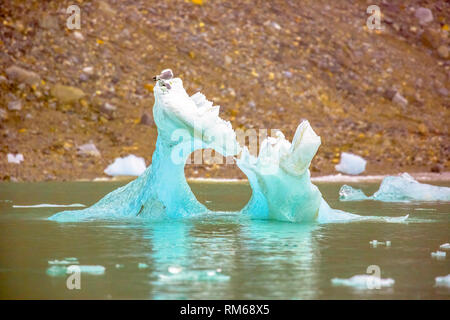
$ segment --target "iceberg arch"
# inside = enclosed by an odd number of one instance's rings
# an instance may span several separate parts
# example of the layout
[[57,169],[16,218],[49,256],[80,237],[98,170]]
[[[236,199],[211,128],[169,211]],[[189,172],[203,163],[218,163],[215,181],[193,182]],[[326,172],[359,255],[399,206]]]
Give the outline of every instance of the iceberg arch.
[[189,96],[184,89],[181,79],[176,78],[165,81],[158,80],[154,88],[155,103],[153,109],[154,118],[158,132],[155,150],[152,157],[152,163],[138,178],[108,194],[89,208],[76,211],[63,211],[52,216],[48,219],[61,222],[121,218],[147,218],[152,219],[189,217],[212,212],[199,203],[186,181],[184,167],[187,159],[194,150],[210,148],[225,156],[236,156],[237,165],[247,175],[252,191],[252,197],[241,212],[255,219],[269,219],[293,222],[336,222],[352,220],[379,220],[396,222],[403,221],[406,217],[396,218],[364,217],[330,208],[323,198],[318,188],[311,183],[309,168],[310,163],[320,145],[320,138],[313,130],[308,121],[304,121],[298,126],[292,143],[286,140],[280,130],[275,137],[270,137],[264,140],[257,158],[251,155],[246,148],[241,148],[230,122],[224,120],[219,117],[219,106],[215,106],[200,93]]

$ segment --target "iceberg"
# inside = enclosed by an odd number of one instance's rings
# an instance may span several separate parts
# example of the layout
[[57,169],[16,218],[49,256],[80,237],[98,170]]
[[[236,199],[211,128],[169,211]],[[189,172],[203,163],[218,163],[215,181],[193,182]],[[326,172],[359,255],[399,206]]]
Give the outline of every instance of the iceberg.
[[448,276],[444,276],[436,277],[435,280],[435,286],[438,287],[445,287],[450,288],[450,274],[446,275]]
[[126,157],[120,158],[116,158],[113,163],[108,166],[104,171],[107,175],[112,176],[119,176],[123,175],[128,176],[138,176],[144,172],[146,168],[145,160],[141,157],[136,156],[131,154]]
[[433,252],[432,251],[431,256],[432,258],[441,259],[445,259],[446,256],[446,252],[442,251],[437,250],[439,251]]
[[357,175],[365,171],[366,163],[368,162],[361,157],[357,155],[345,152],[344,151],[341,155],[340,163],[335,166],[335,169],[340,172],[347,174],[353,175]]
[[188,217],[209,212],[205,206],[198,202],[186,181],[184,173],[184,166],[188,157],[196,150],[210,148],[225,156],[234,156],[239,153],[240,148],[230,122],[224,120],[219,117],[219,106],[213,106],[212,102],[208,101],[203,94],[197,93],[190,97],[183,88],[182,79],[175,78],[167,81],[169,88],[166,83],[158,81],[154,87],[155,103],[153,109],[154,119],[157,126],[158,135],[151,165],[136,179],[108,194],[92,206],[83,210],[71,211],[64,211],[51,216],[50,220],[63,222],[72,221],[83,221],[100,219],[131,218],[139,217],[156,219]]
[[420,183],[407,173],[404,173],[399,176],[389,176],[384,178],[378,191],[371,196],[366,196],[362,190],[353,188],[347,185],[342,186],[339,192],[339,199],[342,201],[351,201],[374,200],[388,202],[430,201],[450,201],[450,188],[446,187],[442,187]]
[[347,279],[337,278],[333,278],[331,281],[334,286],[345,286],[360,290],[369,289],[381,288],[386,287],[391,287],[395,284],[395,280],[390,278],[384,279],[371,275],[356,275]]
[[313,130],[308,121],[303,121],[297,128],[292,143],[286,140],[282,132],[277,130],[275,137],[269,137],[262,142],[258,157],[251,155],[246,147],[242,148],[237,141],[236,133],[229,122],[219,118],[220,106],[215,106],[200,93],[189,96],[183,88],[182,79],[165,76],[155,77],[157,81],[154,87],[155,104],[152,110],[158,133],[155,150],[152,156],[152,163],[138,178],[108,194],[89,208],[76,211],[64,211],[51,216],[50,220],[61,222],[119,218],[167,219],[186,218],[212,212],[197,200],[186,181],[184,167],[187,160],[195,150],[212,149],[226,157],[231,156],[235,157],[238,167],[247,175],[252,191],[252,197],[241,213],[253,219],[268,219],[300,223],[307,222],[343,222],[351,220],[403,222],[408,217],[375,217],[361,216],[330,208],[315,185],[311,183],[309,166],[321,143],[321,139]]

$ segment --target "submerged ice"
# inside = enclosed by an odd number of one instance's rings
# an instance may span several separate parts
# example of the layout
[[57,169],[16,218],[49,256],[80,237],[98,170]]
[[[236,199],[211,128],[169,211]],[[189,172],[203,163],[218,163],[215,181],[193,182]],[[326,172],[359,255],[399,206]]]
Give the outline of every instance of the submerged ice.
[[235,156],[238,167],[247,175],[252,191],[252,196],[242,213],[254,219],[268,219],[293,222],[342,222],[352,220],[374,220],[392,222],[400,222],[407,218],[365,217],[330,208],[315,185],[311,183],[309,166],[321,143],[320,137],[314,132],[308,121],[304,121],[298,126],[292,142],[288,141],[281,131],[263,141],[257,158],[250,154],[246,147],[241,148],[231,124],[219,117],[219,106],[215,106],[200,93],[189,96],[184,89],[181,79],[164,79],[159,77],[154,88],[155,103],[153,109],[154,119],[157,126],[158,135],[151,165],[136,179],[124,186],[113,191],[92,206],[83,210],[59,212],[48,219],[56,221],[79,221],[101,219],[128,218],[149,218],[153,219],[189,217],[210,212],[205,206],[198,202],[186,181],[184,167],[187,159],[195,150],[211,148],[224,156]]
[[446,187],[442,187],[420,183],[407,173],[404,173],[399,176],[389,176],[384,178],[378,191],[371,196],[365,195],[363,191],[359,189],[355,189],[347,185],[342,186],[339,192],[340,200],[345,201],[378,200],[378,201],[393,202],[422,201],[450,201],[450,188]]

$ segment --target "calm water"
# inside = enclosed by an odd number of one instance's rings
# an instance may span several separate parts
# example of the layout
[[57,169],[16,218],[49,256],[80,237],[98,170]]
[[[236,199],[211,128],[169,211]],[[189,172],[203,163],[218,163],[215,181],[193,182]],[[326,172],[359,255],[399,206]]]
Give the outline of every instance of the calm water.
[[[44,219],[62,208],[13,208],[12,205],[59,204],[81,203],[89,206],[108,192],[118,187],[121,183],[99,182],[67,182],[62,183],[0,183],[0,298],[87,299],[347,299],[450,299],[450,289],[434,287],[434,278],[450,274],[450,257],[440,261],[431,258],[430,253],[437,250],[439,245],[450,241],[450,204],[440,203],[393,204],[368,201],[352,203],[338,201],[339,184],[323,184],[318,186],[332,207],[364,215],[399,216],[410,214],[409,223],[393,224],[376,222],[318,225],[303,225],[266,221],[251,221],[237,215],[220,212],[212,216],[180,221],[156,222],[110,222],[58,223]],[[192,188],[200,201],[216,211],[237,210],[243,207],[249,198],[252,190],[246,185],[193,183]],[[81,290],[67,290],[65,276],[48,276],[45,271],[50,267],[47,261],[75,256],[81,265],[102,265],[107,269],[103,275],[81,275]],[[369,265],[379,265],[382,278],[394,278],[394,287],[379,290],[357,289],[333,286],[330,280],[336,277],[345,278],[364,273]],[[393,246],[370,248],[369,240],[391,240]],[[362,184],[363,190],[371,193],[377,189],[378,184]],[[168,272],[169,266],[172,270],[181,271],[175,275]],[[145,263],[148,268],[139,268],[138,263]]]

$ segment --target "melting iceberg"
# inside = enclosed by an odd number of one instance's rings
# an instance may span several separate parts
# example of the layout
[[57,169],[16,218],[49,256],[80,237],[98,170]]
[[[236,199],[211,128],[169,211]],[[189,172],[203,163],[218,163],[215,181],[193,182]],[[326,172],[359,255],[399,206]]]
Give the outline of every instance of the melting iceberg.
[[229,122],[225,121],[219,117],[219,106],[213,106],[212,102],[208,101],[203,94],[197,93],[190,97],[184,89],[181,79],[176,78],[168,81],[170,88],[159,82],[154,87],[155,102],[153,110],[155,122],[157,126],[158,134],[155,151],[152,157],[152,163],[139,177],[128,184],[111,192],[95,204],[87,209],[76,211],[64,211],[56,214],[48,219],[58,221],[77,221],[107,218],[132,218],[136,216],[154,218],[169,218],[186,217],[208,212],[207,208],[198,202],[186,181],[184,174],[184,166],[187,159],[194,150],[211,148],[225,156],[233,156],[239,153],[240,147],[237,142],[236,135]]
[[450,188],[446,187],[442,187],[419,183],[407,173],[404,173],[399,176],[389,176],[384,178],[378,191],[371,196],[367,196],[359,189],[355,189],[347,185],[343,185],[339,191],[340,201],[344,201],[379,200],[377,201],[394,202],[423,201],[450,201]]
[[99,219],[130,218],[149,218],[153,219],[189,217],[210,212],[205,206],[198,202],[186,181],[184,173],[184,166],[189,156],[196,150],[210,148],[225,156],[236,156],[237,165],[248,177],[252,190],[252,197],[242,212],[254,219],[270,219],[293,222],[337,222],[353,220],[373,220],[393,222],[400,222],[407,218],[364,217],[330,208],[323,198],[318,188],[311,183],[309,166],[321,143],[320,137],[314,132],[308,121],[303,121],[298,127],[292,142],[287,141],[282,132],[278,131],[275,137],[269,137],[262,144],[258,157],[251,156],[246,148],[241,148],[237,141],[236,134],[230,123],[219,117],[219,106],[215,106],[200,93],[189,96],[184,89],[181,79],[167,79],[159,77],[154,88],[155,102],[153,109],[154,118],[158,132],[155,151],[152,157],[152,163],[138,178],[126,185],[111,192],[91,207],[77,211],[64,211],[56,214],[48,219],[56,221],[79,221]]
[[366,164],[366,160],[359,156],[354,154],[343,152],[341,155],[340,163],[335,166],[335,169],[340,172],[347,174],[353,175],[357,175],[365,171]]

